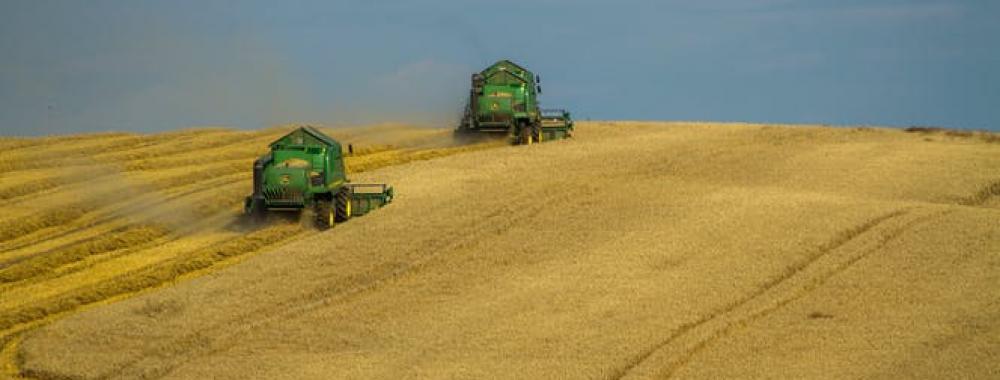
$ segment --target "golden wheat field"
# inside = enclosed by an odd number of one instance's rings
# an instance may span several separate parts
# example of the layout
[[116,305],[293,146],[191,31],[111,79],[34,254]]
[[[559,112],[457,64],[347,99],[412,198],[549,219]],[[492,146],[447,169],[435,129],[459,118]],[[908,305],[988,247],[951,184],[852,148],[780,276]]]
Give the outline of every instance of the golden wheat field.
[[[222,129],[194,129],[154,135],[115,133],[0,140],[0,203],[5,211],[0,218],[0,342],[5,344],[2,374],[15,377],[14,348],[24,333],[87,306],[97,305],[161,287],[235,262],[267,247],[315,232],[294,220],[279,220],[263,228],[251,228],[239,218],[241,198],[249,192],[249,166],[255,157],[267,150],[267,144],[295,127],[289,126],[257,131],[241,131]],[[450,131],[393,125],[327,129],[332,136],[356,145],[355,154],[346,159],[349,170],[355,173],[389,165],[490,147],[489,143],[459,145],[451,142]]]
[[1000,378],[1000,145],[995,135],[922,130],[696,123],[579,122],[575,139],[525,146],[451,144],[448,130],[390,126],[325,130],[335,138],[356,144],[357,154],[346,161],[356,182],[391,182],[398,196],[390,206],[320,233],[289,219],[253,229],[239,224],[237,214],[250,187],[250,162],[288,128],[253,131],[198,129],[151,135],[103,134],[0,140],[0,328],[4,345],[0,359],[5,376],[41,379],[413,379],[910,378]]

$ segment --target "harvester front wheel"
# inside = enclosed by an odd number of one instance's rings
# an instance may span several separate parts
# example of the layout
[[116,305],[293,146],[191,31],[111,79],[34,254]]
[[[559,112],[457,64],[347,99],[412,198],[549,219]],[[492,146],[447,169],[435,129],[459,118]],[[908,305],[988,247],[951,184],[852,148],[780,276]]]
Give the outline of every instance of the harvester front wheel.
[[519,144],[525,145],[529,145],[533,143],[533,135],[532,130],[530,126],[525,124],[522,124],[519,129]]
[[350,192],[345,189],[337,193],[335,200],[336,205],[335,212],[335,218],[336,222],[343,222],[348,220],[351,216],[351,197]]
[[334,227],[336,223],[335,210],[329,201],[316,201],[314,208],[314,212],[316,220],[316,225],[319,229],[323,230]]

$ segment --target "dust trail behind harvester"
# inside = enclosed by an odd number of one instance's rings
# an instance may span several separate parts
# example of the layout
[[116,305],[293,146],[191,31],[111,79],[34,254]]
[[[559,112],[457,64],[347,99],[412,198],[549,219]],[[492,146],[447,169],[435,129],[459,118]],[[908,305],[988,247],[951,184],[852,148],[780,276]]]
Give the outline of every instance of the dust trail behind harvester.
[[231,216],[231,212],[218,210],[211,205],[202,205],[191,197],[172,195],[165,191],[157,188],[153,183],[129,175],[121,168],[114,165],[95,162],[62,174],[63,181],[82,184],[72,191],[79,201],[94,207],[104,220],[119,220],[127,224],[134,225],[156,224],[164,227],[174,233],[186,234],[194,232],[221,228],[228,222],[224,216]]

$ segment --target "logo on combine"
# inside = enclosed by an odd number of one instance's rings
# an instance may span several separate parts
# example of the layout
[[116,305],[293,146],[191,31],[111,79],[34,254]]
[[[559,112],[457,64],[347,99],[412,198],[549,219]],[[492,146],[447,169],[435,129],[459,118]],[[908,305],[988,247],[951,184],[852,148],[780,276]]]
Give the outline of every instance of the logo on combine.
[[290,176],[287,174],[285,174],[280,177],[280,183],[283,185],[288,185],[290,182]]
[[493,102],[490,107],[491,107],[491,110],[496,111],[499,109],[499,104],[497,102]]

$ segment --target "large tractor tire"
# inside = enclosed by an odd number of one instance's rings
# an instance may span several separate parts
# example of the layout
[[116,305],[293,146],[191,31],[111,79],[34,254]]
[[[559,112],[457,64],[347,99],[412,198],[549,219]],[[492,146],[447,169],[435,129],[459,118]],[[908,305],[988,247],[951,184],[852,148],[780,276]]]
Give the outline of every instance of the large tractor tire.
[[351,197],[350,190],[346,187],[345,187],[335,195],[335,218],[336,222],[343,222],[348,220],[351,216]]
[[518,139],[517,143],[520,145],[531,145],[534,141],[534,134],[530,125],[526,124],[520,124],[518,128]]
[[336,223],[336,211],[332,203],[328,200],[316,200],[314,206],[315,225],[318,229],[325,230],[334,227]]

